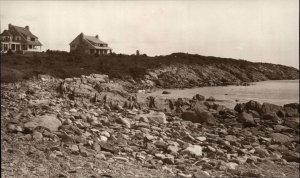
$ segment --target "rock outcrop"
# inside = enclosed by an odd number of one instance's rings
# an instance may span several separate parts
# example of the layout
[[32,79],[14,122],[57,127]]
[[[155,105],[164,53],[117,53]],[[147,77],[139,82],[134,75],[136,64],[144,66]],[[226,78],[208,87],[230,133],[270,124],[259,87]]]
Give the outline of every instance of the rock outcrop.
[[[204,101],[204,97],[197,95],[192,99],[185,99],[181,98],[173,102],[173,108],[166,111],[156,103],[154,108],[147,105],[140,104],[141,108],[128,106],[134,106],[139,104],[136,98],[109,80],[106,76],[90,75],[65,80],[49,79],[32,80],[14,84],[1,84],[1,134],[2,171],[13,170],[29,177],[46,175],[50,177],[111,177],[132,177],[135,173],[140,177],[195,177],[199,176],[230,177],[238,177],[243,175],[260,177],[264,174],[272,177],[280,175],[274,168],[277,166],[286,173],[298,176],[299,150],[299,118],[293,117],[298,114],[297,110],[298,104],[289,104],[284,107],[252,101],[236,106],[236,111],[216,104],[212,101]],[[110,93],[117,98],[102,97],[102,93]],[[274,166],[263,170],[259,169],[260,165]],[[280,115],[281,111],[288,114]],[[256,170],[255,174],[249,170]],[[122,105],[126,101],[128,105]]]

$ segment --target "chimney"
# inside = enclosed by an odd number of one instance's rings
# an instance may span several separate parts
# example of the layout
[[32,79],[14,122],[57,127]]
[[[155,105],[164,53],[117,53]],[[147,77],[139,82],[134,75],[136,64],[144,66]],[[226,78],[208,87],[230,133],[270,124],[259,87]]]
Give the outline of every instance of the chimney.
[[84,35],[82,31],[79,35],[79,39],[82,40],[84,39]]
[[28,25],[24,27],[27,28],[25,29],[29,30],[29,26]]
[[11,24],[8,24],[8,30],[10,30],[12,26]]
[[98,39],[99,39],[99,36],[98,35],[94,36]]

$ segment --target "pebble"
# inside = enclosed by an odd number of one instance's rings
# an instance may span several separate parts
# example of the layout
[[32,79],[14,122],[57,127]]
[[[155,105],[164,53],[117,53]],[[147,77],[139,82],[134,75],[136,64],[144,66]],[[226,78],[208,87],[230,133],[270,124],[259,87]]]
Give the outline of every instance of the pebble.
[[106,156],[104,155],[105,154],[99,153],[95,155],[95,158],[103,160],[106,160]]
[[204,141],[206,141],[206,137],[196,137],[196,139],[203,142]]
[[226,163],[226,167],[231,170],[235,170],[237,168],[238,164],[237,163],[229,162],[230,163]]
[[71,111],[69,112],[73,113],[77,113],[77,110],[74,108],[73,108],[69,110]]
[[43,137],[42,133],[38,132],[39,131],[34,131],[32,136],[34,140],[42,140],[43,138]]
[[113,159],[120,160],[126,162],[130,161],[127,159],[129,158],[121,157],[113,157]]

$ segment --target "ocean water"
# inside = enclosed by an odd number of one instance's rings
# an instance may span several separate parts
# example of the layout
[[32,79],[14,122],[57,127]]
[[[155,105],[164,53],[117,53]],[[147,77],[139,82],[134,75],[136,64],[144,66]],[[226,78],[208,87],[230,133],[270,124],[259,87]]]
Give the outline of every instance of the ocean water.
[[[234,108],[234,106],[238,103],[248,102],[250,100],[254,100],[262,103],[265,102],[281,105],[295,102],[299,103],[299,80],[269,80],[271,81],[254,82],[249,86],[229,86],[209,87],[205,87],[189,89],[171,89],[157,90],[152,92],[146,95],[156,96],[160,96],[164,98],[177,98],[182,97],[191,98],[195,95],[198,94],[202,95],[206,97],[212,96],[216,99],[218,104],[222,104],[230,108]],[[162,94],[162,91],[168,91],[172,94]]]

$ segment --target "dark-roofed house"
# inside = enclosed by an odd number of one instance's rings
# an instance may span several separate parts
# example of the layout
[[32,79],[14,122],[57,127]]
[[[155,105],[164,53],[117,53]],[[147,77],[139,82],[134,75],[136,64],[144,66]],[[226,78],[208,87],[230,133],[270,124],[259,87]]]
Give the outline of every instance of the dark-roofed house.
[[113,51],[112,50],[109,46],[108,48],[108,44],[104,42],[99,39],[98,35],[94,36],[89,36],[85,35],[82,33],[80,33],[70,44],[70,52],[74,52],[91,54],[95,54],[104,55],[109,54]]
[[8,30],[4,30],[0,35],[1,47],[1,53],[6,53],[9,49],[13,51],[40,51],[41,49],[42,44],[39,42],[38,37],[32,34],[29,29],[29,26],[21,27],[16,26],[9,24],[8,26]]

